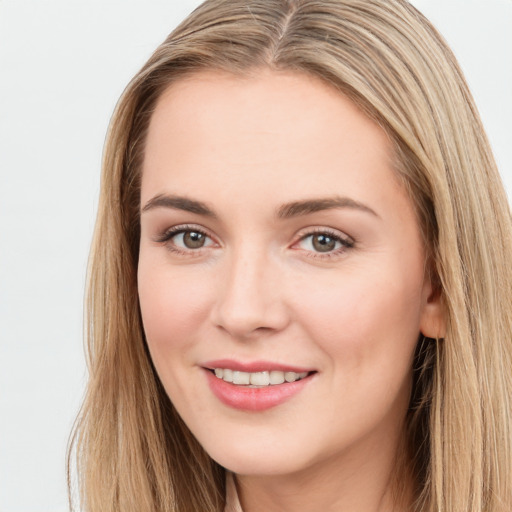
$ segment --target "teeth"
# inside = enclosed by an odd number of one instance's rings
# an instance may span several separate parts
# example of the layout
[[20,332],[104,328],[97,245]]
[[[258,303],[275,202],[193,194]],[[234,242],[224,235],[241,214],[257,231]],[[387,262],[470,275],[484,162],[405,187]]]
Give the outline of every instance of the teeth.
[[246,372],[237,371],[233,371],[233,383],[239,385],[249,385],[250,383],[250,377],[252,375]]
[[281,384],[285,382],[285,377],[284,372],[280,371],[271,371],[270,374],[269,378],[272,385]]
[[252,385],[263,386],[267,386],[271,383],[270,382],[269,372],[265,371],[264,372],[252,373],[250,375],[250,384]]
[[287,383],[288,382],[294,382],[296,379],[297,374],[293,372],[285,372],[284,377]]
[[219,368],[215,368],[214,371],[216,377],[225,381],[238,385],[263,387],[270,385],[277,385],[282,384],[285,382],[290,383],[305,378],[308,374],[308,372],[304,372],[298,373],[294,372],[272,371],[254,372],[252,373]]

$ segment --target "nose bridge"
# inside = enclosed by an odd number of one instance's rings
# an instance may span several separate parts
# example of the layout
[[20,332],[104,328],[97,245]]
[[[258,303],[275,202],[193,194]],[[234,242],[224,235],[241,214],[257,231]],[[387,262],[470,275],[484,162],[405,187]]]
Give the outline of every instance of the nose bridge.
[[287,319],[285,308],[282,299],[282,290],[279,285],[279,269],[275,260],[258,244],[248,242],[235,247],[226,259],[223,271],[219,277],[221,281],[220,288],[215,309],[215,323],[235,337],[246,337],[255,332],[269,331],[282,329],[286,325]]

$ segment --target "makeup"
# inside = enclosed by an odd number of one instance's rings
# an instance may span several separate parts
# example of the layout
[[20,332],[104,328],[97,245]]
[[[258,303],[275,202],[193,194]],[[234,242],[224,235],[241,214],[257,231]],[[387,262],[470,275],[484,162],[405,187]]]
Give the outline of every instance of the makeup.
[[[313,380],[314,372],[285,372],[280,370],[257,372],[243,372],[230,369],[223,369],[223,372],[229,371],[232,382],[228,382],[219,376],[219,368],[216,372],[205,368],[205,374],[211,391],[222,403],[235,409],[257,412],[266,410],[277,406],[297,395]],[[268,380],[269,384],[252,384],[252,382],[264,382]],[[270,383],[272,378],[276,384]],[[285,382],[276,383],[281,380]]]
[[141,186],[141,230],[137,280],[145,336],[154,367],[177,413],[211,458],[237,474],[295,476],[308,471],[354,470],[368,467],[368,454],[378,453],[385,468],[394,463],[396,438],[410,402],[411,366],[417,341],[432,310],[429,281],[425,279],[425,249],[414,206],[391,164],[394,153],[387,134],[338,91],[297,73],[271,72],[245,79],[211,72],[172,85],[160,98],[152,116],[146,141]]

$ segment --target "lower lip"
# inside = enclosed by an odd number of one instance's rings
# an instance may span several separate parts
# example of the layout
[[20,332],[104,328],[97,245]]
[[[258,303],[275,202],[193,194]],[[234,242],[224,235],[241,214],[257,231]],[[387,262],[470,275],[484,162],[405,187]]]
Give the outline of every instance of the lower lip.
[[311,381],[312,375],[291,383],[285,383],[277,385],[271,385],[263,387],[252,387],[236,385],[225,381],[217,377],[209,370],[205,370],[207,375],[208,383],[212,392],[222,403],[232,408],[248,411],[263,411],[279,405],[301,392],[304,388]]

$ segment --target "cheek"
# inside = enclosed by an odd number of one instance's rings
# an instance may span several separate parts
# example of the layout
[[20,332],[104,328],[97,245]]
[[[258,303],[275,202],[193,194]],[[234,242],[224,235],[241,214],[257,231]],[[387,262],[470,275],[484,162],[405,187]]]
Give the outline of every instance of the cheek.
[[163,357],[181,349],[192,343],[198,331],[208,314],[208,305],[211,301],[212,290],[208,280],[195,277],[188,276],[186,271],[174,270],[168,265],[152,264],[141,258],[138,271],[138,282],[139,298],[143,323],[149,348],[154,358]]
[[392,373],[399,367],[409,369],[411,356],[419,334],[421,303],[421,274],[404,277],[401,271],[393,272],[393,267],[388,265],[387,272],[366,270],[360,273],[357,268],[331,279],[323,285],[317,281],[314,286],[302,289],[300,306],[302,322],[309,335],[330,357],[333,365],[343,365],[344,370],[363,371],[370,373],[378,368]]

